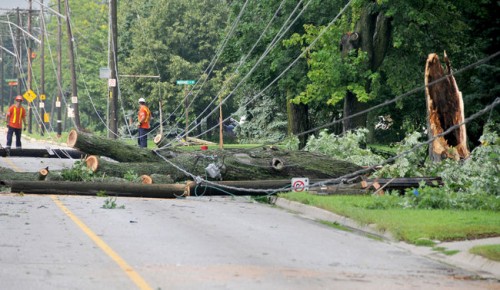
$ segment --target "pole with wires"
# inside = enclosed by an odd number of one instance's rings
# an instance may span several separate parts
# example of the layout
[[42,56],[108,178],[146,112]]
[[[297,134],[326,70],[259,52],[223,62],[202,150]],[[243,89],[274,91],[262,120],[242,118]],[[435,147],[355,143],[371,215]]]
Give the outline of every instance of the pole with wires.
[[117,0],[109,0],[109,10],[110,48],[108,54],[108,59],[111,76],[108,84],[109,90],[109,113],[108,124],[109,130],[108,137],[110,138],[117,139],[118,133],[118,101],[117,72],[117,58],[116,54],[117,50]]

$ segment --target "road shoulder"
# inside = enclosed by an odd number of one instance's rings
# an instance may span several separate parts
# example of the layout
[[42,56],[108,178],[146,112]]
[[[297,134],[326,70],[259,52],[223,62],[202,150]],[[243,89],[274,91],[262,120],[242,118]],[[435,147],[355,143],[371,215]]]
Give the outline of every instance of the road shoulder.
[[430,247],[423,247],[405,243],[397,240],[388,232],[381,232],[377,230],[376,225],[363,225],[349,218],[318,208],[282,198],[276,198],[273,204],[281,208],[288,210],[306,218],[335,223],[366,235],[376,236],[399,247],[419,255],[472,272],[485,279],[495,279],[500,280],[500,262],[492,261],[484,258],[480,256],[469,253],[470,249],[475,246],[480,245],[500,244],[500,237],[474,240],[454,242],[448,242],[438,243],[435,247],[442,247],[448,250],[458,250],[459,252],[454,255],[447,255],[443,253],[435,251]]

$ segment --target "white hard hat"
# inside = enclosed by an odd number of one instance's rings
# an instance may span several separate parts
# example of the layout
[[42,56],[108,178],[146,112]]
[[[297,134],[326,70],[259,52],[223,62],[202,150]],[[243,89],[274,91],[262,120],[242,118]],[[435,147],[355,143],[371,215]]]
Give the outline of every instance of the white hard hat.
[[146,102],[144,98],[141,98],[137,101],[140,103],[145,103]]

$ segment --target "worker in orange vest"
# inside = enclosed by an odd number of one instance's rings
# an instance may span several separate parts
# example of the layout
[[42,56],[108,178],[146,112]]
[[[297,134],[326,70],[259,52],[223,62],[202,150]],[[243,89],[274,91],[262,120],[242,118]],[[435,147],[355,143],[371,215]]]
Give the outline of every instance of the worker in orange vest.
[[26,111],[21,104],[23,100],[22,96],[19,95],[15,97],[15,102],[8,110],[6,117],[8,131],[7,132],[7,144],[6,148],[10,150],[12,143],[12,137],[15,132],[16,138],[16,148],[22,148],[21,139],[21,135],[24,124],[24,130],[26,130]]
[[142,148],[146,148],[147,146],[147,137],[150,127],[150,125],[151,113],[149,109],[146,105],[146,102],[144,98],[140,98],[139,101],[140,106],[138,114],[138,121],[137,125],[139,130],[138,143],[138,145]]

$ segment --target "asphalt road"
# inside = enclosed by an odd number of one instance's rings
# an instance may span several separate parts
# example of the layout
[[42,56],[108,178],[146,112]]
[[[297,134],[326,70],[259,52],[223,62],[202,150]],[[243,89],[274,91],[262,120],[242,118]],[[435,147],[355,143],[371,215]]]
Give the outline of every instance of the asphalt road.
[[[0,289],[230,289],[496,289],[500,288],[497,280],[479,279],[475,274],[413,253],[389,243],[328,226],[289,211],[269,205],[257,203],[243,197],[192,197],[181,199],[152,199],[119,197],[115,200],[109,197],[52,195],[48,193],[43,195],[21,195],[6,193],[0,193]],[[36,171],[41,160],[10,158],[14,165],[25,164],[24,168]],[[115,201],[116,209],[102,208],[109,201]]]
[[0,224],[2,235],[0,242],[0,280],[2,289],[361,289],[492,289],[499,284],[486,280],[474,280],[473,274],[425,258],[395,247],[391,244],[333,228],[268,205],[251,202],[243,198],[213,198],[161,199],[117,198],[115,209],[102,208],[107,197],[98,197],[2,194],[0,198]]

